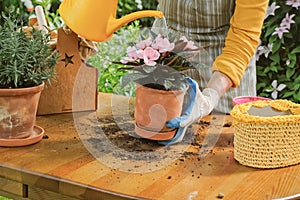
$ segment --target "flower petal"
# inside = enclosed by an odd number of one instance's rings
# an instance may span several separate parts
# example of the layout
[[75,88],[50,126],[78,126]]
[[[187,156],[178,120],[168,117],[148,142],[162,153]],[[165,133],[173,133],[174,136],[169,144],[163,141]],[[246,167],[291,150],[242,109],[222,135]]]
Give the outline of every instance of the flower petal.
[[284,84],[280,84],[277,89],[277,91],[281,91],[287,86]]
[[273,80],[272,84],[271,84],[274,89],[278,88],[277,87],[277,80]]
[[273,99],[277,99],[278,95],[278,91],[276,90],[274,90],[271,95]]

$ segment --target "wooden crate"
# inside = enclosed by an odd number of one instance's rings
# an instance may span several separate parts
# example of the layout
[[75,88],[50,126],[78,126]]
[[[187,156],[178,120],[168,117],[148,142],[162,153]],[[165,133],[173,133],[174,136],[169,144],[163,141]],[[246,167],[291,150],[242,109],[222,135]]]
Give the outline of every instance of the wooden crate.
[[51,80],[51,85],[46,84],[40,98],[37,114],[41,115],[63,113],[80,111],[97,110],[97,90],[98,72],[96,68],[87,64],[82,61],[79,51],[78,35],[71,31],[70,34],[62,28],[58,30],[57,43],[56,49],[58,50],[61,56],[56,66],[56,74],[55,78]]

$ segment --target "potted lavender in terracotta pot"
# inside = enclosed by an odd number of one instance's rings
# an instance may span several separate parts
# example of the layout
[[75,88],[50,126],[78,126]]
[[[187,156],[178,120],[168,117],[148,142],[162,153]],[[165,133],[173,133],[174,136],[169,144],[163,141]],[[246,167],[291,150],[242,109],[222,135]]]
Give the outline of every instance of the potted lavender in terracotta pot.
[[176,130],[168,127],[165,125],[167,121],[181,115],[183,100],[187,87],[186,76],[182,71],[194,68],[195,64],[191,60],[202,48],[196,47],[193,42],[184,37],[179,37],[164,36],[148,30],[146,38],[145,36],[138,42],[127,47],[127,56],[122,58],[119,64],[128,65],[131,67],[125,67],[120,69],[133,71],[122,76],[121,83],[123,87],[132,82],[136,82],[136,87],[135,110],[134,116],[135,120],[135,130],[136,134],[144,138],[155,140],[167,140],[174,137]]
[[16,146],[21,146],[23,141],[27,144],[31,143],[27,139],[31,138],[36,132],[40,136],[43,131],[41,127],[35,125],[36,113],[40,94],[44,86],[44,81],[50,80],[55,73],[54,68],[59,57],[58,53],[51,49],[49,45],[50,38],[50,34],[45,34],[38,30],[24,26],[20,17],[16,16],[12,10],[7,16],[3,15],[4,23],[0,27],[0,146],[14,146],[13,142],[16,142]]

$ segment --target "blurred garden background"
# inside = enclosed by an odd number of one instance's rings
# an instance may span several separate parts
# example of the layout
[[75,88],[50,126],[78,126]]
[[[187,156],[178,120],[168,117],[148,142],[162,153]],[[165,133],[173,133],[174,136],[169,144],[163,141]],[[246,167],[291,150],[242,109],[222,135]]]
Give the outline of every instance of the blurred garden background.
[[[300,7],[300,0],[270,0],[263,27],[262,28],[261,43],[257,50],[257,95],[274,99],[288,99],[300,104]],[[98,53],[89,58],[88,63],[98,68],[99,74],[98,88],[100,92],[112,93],[125,95],[134,96],[134,91],[131,86],[125,88],[121,88],[120,83],[120,78],[128,71],[123,70],[119,70],[120,66],[113,63],[125,55],[126,47],[137,38],[141,28],[150,27],[153,22],[154,18],[144,18],[135,21],[117,31],[111,39],[106,42],[98,43]],[[30,3],[32,6],[41,5],[44,9],[50,28],[57,29],[63,26],[63,22],[60,17],[58,12],[58,8],[61,2],[60,0],[0,0],[0,10],[4,13],[9,12],[10,7],[15,6],[21,17],[26,20],[35,13],[30,11]],[[156,0],[118,0],[117,18],[129,13],[140,10],[155,10],[158,4]]]

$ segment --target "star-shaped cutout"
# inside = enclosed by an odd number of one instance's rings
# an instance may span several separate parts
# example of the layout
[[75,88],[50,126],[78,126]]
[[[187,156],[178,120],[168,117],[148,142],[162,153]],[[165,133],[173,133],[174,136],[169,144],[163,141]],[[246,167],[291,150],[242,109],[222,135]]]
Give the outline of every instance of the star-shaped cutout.
[[74,56],[75,55],[68,56],[66,52],[65,54],[65,58],[61,60],[61,61],[65,62],[65,67],[69,66],[67,65],[70,64],[74,64],[74,62],[72,60]]

